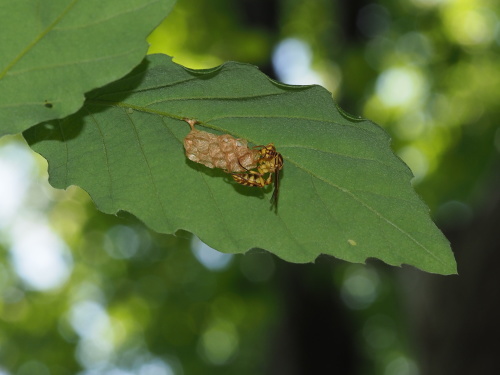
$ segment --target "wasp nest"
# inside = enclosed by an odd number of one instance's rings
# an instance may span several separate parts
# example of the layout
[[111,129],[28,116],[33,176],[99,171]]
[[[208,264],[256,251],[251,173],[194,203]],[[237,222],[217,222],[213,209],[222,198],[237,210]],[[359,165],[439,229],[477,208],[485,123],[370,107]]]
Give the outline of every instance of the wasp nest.
[[219,168],[229,172],[241,172],[252,169],[257,167],[257,161],[259,158],[259,151],[257,150],[248,148],[246,140],[235,138],[227,134],[217,136],[217,135],[203,131],[200,131],[194,128],[195,121],[191,120],[186,120],[191,127],[191,132],[184,138],[184,146],[188,159],[206,166],[210,168]]

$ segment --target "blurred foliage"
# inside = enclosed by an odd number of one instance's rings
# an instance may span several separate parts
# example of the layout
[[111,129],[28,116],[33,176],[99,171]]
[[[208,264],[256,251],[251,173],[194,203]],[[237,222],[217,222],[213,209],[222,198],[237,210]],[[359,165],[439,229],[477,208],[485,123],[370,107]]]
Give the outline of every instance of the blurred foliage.
[[[53,198],[46,212],[51,218],[51,228],[69,245],[74,266],[70,277],[65,284],[51,291],[40,290],[17,276],[5,248],[2,252],[2,278],[0,288],[3,298],[0,308],[0,329],[1,335],[0,368],[19,371],[27,363],[45,369],[36,373],[73,374],[82,367],[104,372],[115,367],[137,373],[139,368],[157,358],[162,358],[166,365],[157,373],[162,374],[169,368],[176,373],[206,373],[207,367],[224,364],[220,373],[255,373],[263,361],[262,338],[275,318],[277,306],[273,301],[274,291],[268,284],[274,265],[270,255],[262,254],[234,259],[230,267],[217,272],[206,268],[198,261],[190,250],[191,238],[158,235],[147,231],[143,225],[129,216],[115,217],[97,212],[87,195],[78,189],[72,188],[65,192],[50,192]],[[39,179],[39,185],[48,183]]]
[[[157,374],[260,374],[274,349],[269,338],[287,314],[274,270],[280,261],[264,253],[233,257],[227,267],[217,271],[206,269],[190,251],[190,238],[161,236],[149,232],[133,218],[107,216],[97,212],[85,194],[75,189],[56,193],[32,177],[23,208],[16,211],[10,222],[0,221],[0,369],[12,374],[73,374],[81,369],[96,370],[86,374],[105,374],[107,369],[121,367],[124,373],[149,374],[147,370],[157,368]],[[175,61],[194,68],[211,67],[229,59],[267,66],[276,42],[291,37],[306,41],[312,50],[312,66],[347,112],[373,119],[391,133],[395,150],[414,169],[417,187],[443,226],[465,223],[485,200],[497,168],[500,137],[497,124],[500,74],[498,52],[500,42],[499,3],[486,0],[381,0],[367,4],[352,15],[347,2],[284,0],[277,2],[257,1],[264,19],[272,2],[276,23],[271,27],[250,22],[244,9],[251,1],[211,0],[182,0],[151,38],[150,52],[164,52],[175,56]],[[406,333],[405,316],[397,298],[398,282],[391,271],[378,264],[368,267],[333,262],[336,268],[330,279],[355,322],[357,345],[363,353],[362,374],[415,374],[417,365],[412,360],[412,346]],[[67,281],[52,289],[38,290],[24,280],[14,266],[12,232],[22,215],[46,216],[51,227],[70,248],[71,274]],[[118,240],[123,236],[136,245],[133,250]]]
[[[215,1],[183,0],[178,3],[170,15],[149,37],[150,46],[149,53],[163,53],[174,57],[174,61],[182,65],[197,69],[213,67],[227,60],[253,63],[259,65],[269,58],[272,48],[278,37],[264,25],[251,24],[248,19],[249,15],[243,5],[249,1],[219,0]],[[260,10],[258,17],[272,17],[273,13],[266,16],[270,9],[265,1],[259,0]]]

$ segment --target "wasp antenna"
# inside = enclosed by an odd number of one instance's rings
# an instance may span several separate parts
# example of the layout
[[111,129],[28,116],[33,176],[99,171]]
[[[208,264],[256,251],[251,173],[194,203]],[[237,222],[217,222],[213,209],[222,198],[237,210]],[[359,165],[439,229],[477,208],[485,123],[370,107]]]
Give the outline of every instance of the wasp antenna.
[[238,157],[237,161],[238,159],[238,163],[240,166],[241,167],[248,172],[250,170],[248,169],[242,165]]
[[[242,168],[247,172],[250,173],[256,173],[248,169],[242,165],[239,159],[237,159],[240,166]],[[233,174],[239,174],[243,173],[241,171],[235,172],[230,172],[226,170],[225,171],[225,172]]]

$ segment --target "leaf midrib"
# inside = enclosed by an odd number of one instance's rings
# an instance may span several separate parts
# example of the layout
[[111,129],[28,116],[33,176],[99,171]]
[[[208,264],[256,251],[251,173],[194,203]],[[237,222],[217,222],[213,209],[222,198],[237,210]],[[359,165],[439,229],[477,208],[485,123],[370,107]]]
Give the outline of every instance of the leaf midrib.
[[[359,127],[359,126],[348,124],[343,124],[330,120],[315,118],[292,116],[276,115],[278,116],[262,115],[240,116],[235,116],[224,116],[214,117],[204,121],[197,121],[200,126],[220,131],[229,131],[223,128],[209,124],[209,122],[216,120],[231,118],[268,119],[280,119],[284,120],[288,119],[318,122],[340,126],[344,126],[351,127],[359,131],[367,132],[371,135],[376,134],[368,129]],[[147,108],[142,105],[136,105],[129,103],[110,101],[91,99],[87,99],[87,104],[99,105],[109,107],[116,107],[130,109],[140,112],[147,113],[179,120],[183,120],[187,117],[177,115],[159,110]],[[234,132],[229,132],[234,135],[239,135]],[[251,142],[254,142],[250,139],[247,139]],[[194,98],[190,100],[195,100]]]

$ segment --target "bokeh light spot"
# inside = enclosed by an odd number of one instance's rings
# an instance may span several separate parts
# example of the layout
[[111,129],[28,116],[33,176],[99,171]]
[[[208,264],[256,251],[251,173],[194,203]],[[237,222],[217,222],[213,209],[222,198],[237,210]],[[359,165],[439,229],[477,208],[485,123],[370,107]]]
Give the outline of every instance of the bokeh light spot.
[[214,249],[207,245],[198,238],[194,236],[192,240],[191,247],[192,251],[197,260],[205,267],[210,270],[222,270],[226,268],[229,264],[232,259],[232,255],[222,253]]
[[49,227],[47,223],[42,219],[34,217],[25,217],[16,220],[13,230],[12,245],[10,250],[12,262],[16,271],[26,284],[30,288],[37,290],[47,290],[56,288],[62,285],[68,278],[71,272],[73,263],[69,250],[66,245]]
[[69,314],[70,321],[72,326],[79,335],[84,338],[96,338],[103,337],[109,330],[110,323],[108,314],[104,308],[98,303],[89,300],[85,300],[75,303],[72,307]]
[[106,234],[104,240],[104,248],[111,257],[117,259],[125,259],[130,258],[136,254],[141,244],[141,241],[137,233],[134,229],[127,226],[118,225],[111,228]]
[[264,282],[270,279],[274,273],[275,269],[275,265],[274,260],[271,254],[267,253],[250,253],[242,256],[240,260],[240,268],[244,276],[250,281],[256,283],[260,282]]
[[407,358],[403,356],[399,356],[393,360],[387,365],[385,370],[384,375],[418,375],[419,373],[418,368],[414,362]]
[[363,336],[370,347],[374,349],[382,349],[387,348],[391,345],[396,341],[396,334],[393,320],[388,315],[374,315],[367,319],[363,327]]
[[378,78],[376,84],[376,92],[382,103],[388,107],[405,106],[412,104],[415,101],[423,96],[425,89],[424,80],[421,74],[416,70],[403,67],[399,68],[391,68],[383,72]]
[[9,224],[19,212],[22,206],[29,185],[35,173],[35,164],[32,156],[25,147],[16,142],[13,142],[0,147],[0,214],[0,230]]
[[374,302],[378,295],[378,291],[379,277],[375,270],[362,266],[353,265],[347,269],[345,278],[341,287],[341,295],[342,299],[347,306],[352,309],[358,310],[366,308]]
[[201,347],[200,349],[203,356],[211,363],[217,365],[223,365],[234,355],[238,348],[238,336],[234,328],[233,324],[224,321],[220,321],[207,329],[202,336],[201,341]]
[[159,359],[155,359],[151,361],[140,365],[137,370],[136,374],[139,375],[174,375],[174,372],[169,364]]
[[286,84],[300,85],[323,84],[323,81],[319,75],[311,68],[312,58],[312,51],[308,44],[296,38],[287,38],[280,42],[276,47],[273,53],[272,59],[274,68],[279,79]]
[[461,44],[468,46],[479,45],[487,45],[492,42],[495,38],[496,29],[498,20],[492,11],[486,8],[480,7],[479,2],[469,1],[457,1],[444,9],[443,19],[445,28],[450,39],[454,40]]
[[408,146],[401,149],[397,152],[399,157],[409,166],[414,175],[414,182],[418,182],[423,179],[426,175],[429,169],[429,164],[428,160],[424,154],[417,148],[413,146]]

